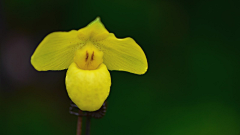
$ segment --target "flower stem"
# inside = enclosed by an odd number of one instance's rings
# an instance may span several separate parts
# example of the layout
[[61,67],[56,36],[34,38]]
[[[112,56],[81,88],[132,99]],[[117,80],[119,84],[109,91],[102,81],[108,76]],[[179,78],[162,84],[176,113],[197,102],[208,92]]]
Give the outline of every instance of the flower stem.
[[87,116],[86,123],[86,135],[90,135],[90,124],[91,116]]
[[80,111],[79,109],[79,113],[77,127],[77,135],[81,135],[82,129],[82,117],[80,116],[82,113],[81,109]]

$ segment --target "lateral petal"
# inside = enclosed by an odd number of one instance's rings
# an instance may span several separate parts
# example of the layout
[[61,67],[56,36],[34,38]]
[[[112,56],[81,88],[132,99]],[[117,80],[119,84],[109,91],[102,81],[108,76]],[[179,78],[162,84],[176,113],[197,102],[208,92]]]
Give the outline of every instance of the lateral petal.
[[103,57],[103,61],[106,65],[109,70],[116,70],[125,71],[137,74],[143,74],[147,71],[148,67],[148,65],[146,57],[142,49],[132,38],[128,37],[129,38],[120,39],[116,38],[114,34],[110,33],[108,37],[105,39],[101,41],[95,42],[100,48],[104,53]]
[[74,30],[67,32],[54,32],[47,35],[39,45],[35,51],[31,58],[31,62],[35,69],[39,71],[56,70],[60,70],[67,69],[72,62],[76,51],[78,48],[84,45],[84,42],[78,38],[78,31]]

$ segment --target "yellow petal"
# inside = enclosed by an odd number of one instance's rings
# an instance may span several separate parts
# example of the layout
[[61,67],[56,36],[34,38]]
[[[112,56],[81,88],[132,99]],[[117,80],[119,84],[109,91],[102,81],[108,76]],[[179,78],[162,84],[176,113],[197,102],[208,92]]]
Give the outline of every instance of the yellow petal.
[[79,68],[75,62],[73,62],[70,66],[67,72],[66,79],[66,87],[68,94],[71,99],[81,110],[86,111],[95,111],[99,109],[102,105],[108,96],[110,91],[111,81],[110,74],[105,65],[101,64],[96,70],[83,70]]
[[144,74],[147,70],[148,69],[148,65],[146,57],[143,51],[139,45],[131,38],[127,38],[121,39],[116,38],[114,34],[110,33],[108,37],[106,39],[93,43],[100,47],[102,52],[104,52],[103,59],[103,63],[106,64],[107,68],[110,70],[116,70],[125,71],[137,74]]
[[101,22],[99,17],[97,17],[97,18],[85,27],[79,30],[78,33],[79,31],[78,37],[82,40],[87,40],[89,39],[93,41],[97,41],[105,39],[109,34],[109,33],[102,23]]
[[35,51],[31,58],[31,62],[35,69],[39,71],[56,70],[60,70],[67,69],[72,62],[75,54],[76,50],[84,44],[78,37],[78,31],[74,30],[73,30],[69,32],[54,32],[47,35],[39,45]]

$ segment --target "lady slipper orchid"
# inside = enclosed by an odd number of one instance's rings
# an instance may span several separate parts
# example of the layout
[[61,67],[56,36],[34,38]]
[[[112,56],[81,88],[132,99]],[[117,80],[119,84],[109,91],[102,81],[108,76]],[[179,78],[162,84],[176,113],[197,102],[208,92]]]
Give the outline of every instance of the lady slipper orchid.
[[111,80],[110,74],[108,70],[118,70],[138,74],[143,74],[147,71],[148,67],[146,56],[140,46],[131,38],[117,39],[113,33],[109,33],[100,20],[100,18],[97,18],[84,28],[77,30],[72,30],[68,32],[53,32],[46,36],[36,49],[31,58],[31,62],[35,69],[39,71],[58,70],[68,69],[66,76],[66,88],[69,96],[74,103],[83,111],[95,111],[99,109],[107,98],[110,92]]

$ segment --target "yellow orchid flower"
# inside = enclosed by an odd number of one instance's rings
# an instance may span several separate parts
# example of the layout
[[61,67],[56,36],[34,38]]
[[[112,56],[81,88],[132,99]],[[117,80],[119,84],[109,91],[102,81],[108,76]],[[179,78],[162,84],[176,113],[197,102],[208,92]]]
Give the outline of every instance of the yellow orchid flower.
[[131,38],[117,39],[113,33],[109,33],[108,31],[101,22],[99,17],[84,28],[77,30],[72,30],[68,32],[53,32],[46,36],[37,48],[31,58],[31,62],[35,69],[39,71],[58,70],[68,69],[66,76],[66,88],[69,96],[74,103],[83,111],[95,111],[99,109],[107,98],[110,92],[111,80],[110,74],[108,70],[118,70],[138,74],[143,74],[147,71],[148,67],[146,56],[140,46]]

